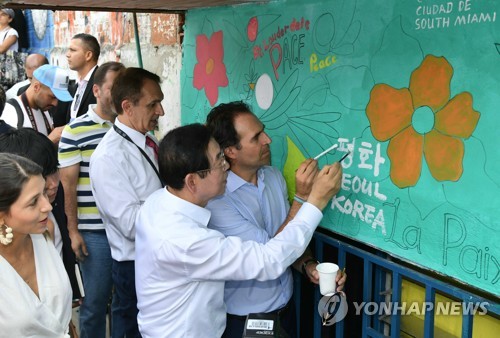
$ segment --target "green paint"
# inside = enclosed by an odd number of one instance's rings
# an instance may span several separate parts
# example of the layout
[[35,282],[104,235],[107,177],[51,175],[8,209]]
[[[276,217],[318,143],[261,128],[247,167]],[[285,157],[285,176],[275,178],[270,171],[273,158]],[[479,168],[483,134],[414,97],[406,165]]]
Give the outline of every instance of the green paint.
[[[500,151],[499,142],[500,62],[498,7],[496,1],[468,1],[468,8],[460,7],[460,2],[448,2],[442,12],[432,14],[434,1],[316,1],[275,1],[265,5],[249,5],[189,11],[186,16],[182,73],[182,123],[202,122],[211,108],[204,91],[193,88],[193,69],[197,63],[196,36],[204,33],[209,39],[214,32],[223,31],[223,58],[229,82],[227,86],[218,88],[218,103],[245,99],[266,126],[266,131],[272,138],[273,164],[282,170],[293,192],[293,171],[303,157],[313,157],[336,142],[340,148],[320,159],[319,166],[338,160],[350,148],[353,154],[343,161],[344,175],[343,189],[326,212],[322,226],[417,264],[455,278],[491,293],[498,294],[500,274],[499,218],[500,194]],[[442,155],[454,148],[445,142],[425,143],[423,153],[417,153],[410,142],[400,144],[404,151],[391,161],[387,153],[389,144],[403,133],[396,131],[384,143],[374,139],[366,111],[375,84],[385,84],[395,89],[409,88],[412,76],[427,56],[443,57],[452,68],[452,76],[448,84],[449,97],[444,97],[443,105],[464,91],[472,95],[472,108],[481,115],[468,139],[456,138],[464,151],[462,162],[463,172],[457,181],[438,181],[433,177],[427,164],[432,151],[438,149]],[[422,159],[415,185],[405,188],[396,186],[390,176],[404,153]],[[435,126],[434,115],[426,108],[417,108],[407,120],[420,133],[427,133]],[[255,87],[263,73],[272,79],[272,88],[262,88],[264,93],[272,91],[272,103],[268,109],[259,108]],[[428,98],[437,95],[432,86],[440,71],[430,71],[428,83],[418,84]],[[394,100],[395,96],[389,96],[377,105]],[[452,123],[464,123],[459,115]],[[416,96],[410,93],[410,108]],[[446,137],[446,133],[440,132],[435,135]]]

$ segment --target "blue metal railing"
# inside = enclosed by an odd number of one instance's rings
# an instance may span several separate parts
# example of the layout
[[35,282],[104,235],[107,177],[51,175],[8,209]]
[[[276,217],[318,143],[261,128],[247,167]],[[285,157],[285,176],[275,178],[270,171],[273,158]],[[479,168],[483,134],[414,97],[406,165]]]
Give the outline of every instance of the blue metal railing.
[[[354,256],[363,261],[363,277],[357,276],[355,281],[351,275],[348,283],[353,283],[357,280],[361,280],[363,284],[362,302],[381,302],[381,294],[385,289],[385,279],[389,277],[392,285],[391,296],[391,302],[401,302],[401,288],[403,279],[422,285],[425,289],[425,302],[434,303],[436,294],[440,294],[462,303],[484,304],[488,303],[487,307],[488,315],[500,316],[500,303],[484,298],[473,293],[424,274],[393,261],[383,256],[374,254],[354,246],[332,238],[318,231],[314,236],[315,248],[315,255],[319,261],[323,261],[323,255],[326,248],[333,247],[338,251],[338,266],[344,267],[348,256]],[[362,319],[361,337],[387,337],[387,331],[390,330],[390,337],[401,337],[401,316],[398,312],[389,314],[389,321],[383,321],[375,314],[371,314],[361,311]],[[434,308],[425,312],[423,333],[425,337],[434,338]],[[471,338],[474,319],[473,315],[464,311],[462,315],[462,338]],[[313,338],[321,338],[322,330],[322,322],[317,310],[315,308],[313,322]],[[344,337],[344,321],[335,324],[335,337]],[[297,314],[300,319],[300,290],[301,286],[296,284],[296,291]],[[319,290],[315,289],[314,304],[318,304],[320,297]],[[384,323],[391,323],[385,326]]]

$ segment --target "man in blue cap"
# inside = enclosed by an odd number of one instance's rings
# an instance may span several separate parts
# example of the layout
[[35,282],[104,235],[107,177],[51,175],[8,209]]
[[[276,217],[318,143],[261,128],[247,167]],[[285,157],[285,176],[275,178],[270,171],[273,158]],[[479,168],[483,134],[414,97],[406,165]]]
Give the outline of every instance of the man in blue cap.
[[18,128],[25,127],[32,128],[48,136],[56,145],[59,141],[63,127],[53,128],[53,122],[48,110],[53,107],[57,106],[58,101],[68,102],[72,100],[72,97],[68,91],[69,76],[66,70],[56,66],[50,65],[43,65],[35,70],[33,74],[33,79],[26,92],[15,98],[8,101],[5,107],[1,117],[4,121],[13,127]]

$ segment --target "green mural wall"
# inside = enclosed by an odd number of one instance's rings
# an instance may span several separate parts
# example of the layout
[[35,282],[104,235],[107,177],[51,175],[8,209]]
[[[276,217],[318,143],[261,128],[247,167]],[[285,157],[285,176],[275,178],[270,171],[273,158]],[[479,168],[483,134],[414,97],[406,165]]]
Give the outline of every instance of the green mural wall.
[[182,123],[203,122],[211,107],[223,102],[243,100],[250,104],[272,138],[273,165],[282,169],[288,181],[293,182],[293,173],[301,159],[314,156],[335,143],[339,147],[319,160],[320,165],[336,161],[349,152],[342,164],[344,172],[342,190],[327,208],[322,226],[497,295],[500,289],[499,211],[500,207],[500,33],[498,0],[429,1],[425,0],[350,0],[346,1],[280,1],[262,5],[250,5],[188,11],[186,18],[182,80]]

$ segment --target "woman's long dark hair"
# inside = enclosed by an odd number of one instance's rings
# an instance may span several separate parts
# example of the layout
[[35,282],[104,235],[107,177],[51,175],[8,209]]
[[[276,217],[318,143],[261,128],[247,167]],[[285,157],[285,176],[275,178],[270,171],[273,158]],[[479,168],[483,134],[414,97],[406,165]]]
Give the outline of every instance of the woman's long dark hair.
[[0,153],[0,212],[9,212],[10,208],[16,201],[19,197],[24,186],[31,176],[42,175],[42,168],[29,159],[17,155],[6,153]]

